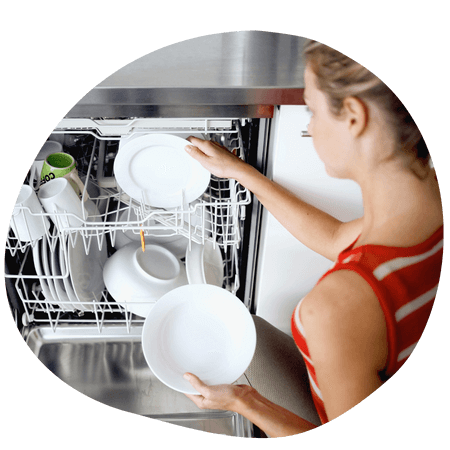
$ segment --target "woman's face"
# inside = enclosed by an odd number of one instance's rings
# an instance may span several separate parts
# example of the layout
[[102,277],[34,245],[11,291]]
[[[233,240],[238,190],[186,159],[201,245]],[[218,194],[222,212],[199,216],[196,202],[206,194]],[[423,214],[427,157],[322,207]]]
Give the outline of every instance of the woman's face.
[[350,156],[351,144],[345,121],[332,114],[329,107],[326,96],[317,86],[316,80],[316,76],[308,65],[305,71],[305,82],[304,99],[312,114],[308,128],[308,132],[312,136],[315,149],[319,157],[325,165],[326,171],[330,176],[340,178],[351,178],[350,170],[351,166]]

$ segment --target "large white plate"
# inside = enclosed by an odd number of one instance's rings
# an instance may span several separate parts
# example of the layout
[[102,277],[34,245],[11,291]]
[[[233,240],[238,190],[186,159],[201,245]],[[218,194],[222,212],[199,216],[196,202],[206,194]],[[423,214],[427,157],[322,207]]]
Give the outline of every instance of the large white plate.
[[250,363],[254,353],[256,344],[256,332],[252,317],[242,302],[228,291],[212,285],[188,285],[174,289],[159,299],[146,319],[143,328],[142,340],[143,352],[148,365],[157,378],[176,391],[195,395],[199,393],[183,377],[184,372],[192,372],[208,385],[234,383],[244,372]]
[[195,160],[187,154],[184,148],[189,142],[177,136],[160,134],[149,134],[132,139],[120,148],[114,163],[114,171],[117,182],[124,192],[137,201],[156,207],[172,207],[183,206],[182,194],[184,190],[184,203],[189,203],[201,196],[208,186],[210,179],[210,173]]
[[68,258],[70,274],[74,292],[78,300],[83,303],[83,307],[91,310],[95,309],[91,303],[94,299],[102,300],[101,294],[105,287],[103,280],[103,268],[107,258],[107,250],[105,245],[99,250],[97,241],[94,235],[92,239],[88,255],[86,253],[84,243],[81,235],[78,235],[74,247],[69,241],[68,248]]

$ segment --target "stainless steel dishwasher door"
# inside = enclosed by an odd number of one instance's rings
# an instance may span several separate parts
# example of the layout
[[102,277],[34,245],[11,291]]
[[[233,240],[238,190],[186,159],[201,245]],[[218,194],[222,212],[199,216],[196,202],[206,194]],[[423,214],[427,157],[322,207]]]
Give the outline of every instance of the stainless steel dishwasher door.
[[[253,428],[249,421],[236,413],[225,411],[200,410],[183,394],[171,389],[157,379],[149,369],[144,357],[141,344],[142,327],[131,327],[128,334],[126,327],[104,326],[100,332],[97,327],[71,325],[58,327],[55,331],[50,327],[37,327],[31,330],[27,337],[27,344],[42,363],[59,378],[75,389],[93,399],[118,409],[190,428],[219,434],[243,437],[253,437]],[[248,384],[243,375],[237,382],[241,384]]]

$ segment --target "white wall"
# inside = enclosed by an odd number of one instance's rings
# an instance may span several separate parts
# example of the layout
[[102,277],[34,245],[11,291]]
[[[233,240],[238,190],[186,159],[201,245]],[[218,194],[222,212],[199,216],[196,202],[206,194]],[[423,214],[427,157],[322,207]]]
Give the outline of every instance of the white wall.
[[[306,129],[310,118],[305,106],[283,106],[275,113],[270,139],[268,176],[297,195],[304,200],[343,221],[348,221],[363,216],[363,211],[360,187],[352,181],[334,179],[327,175],[324,168],[313,147],[312,138],[301,136],[301,131]],[[310,291],[323,273],[331,266],[332,262],[314,252],[295,239],[268,211],[264,210],[263,215],[255,292],[256,314],[290,335],[290,318],[295,307],[302,297]]]

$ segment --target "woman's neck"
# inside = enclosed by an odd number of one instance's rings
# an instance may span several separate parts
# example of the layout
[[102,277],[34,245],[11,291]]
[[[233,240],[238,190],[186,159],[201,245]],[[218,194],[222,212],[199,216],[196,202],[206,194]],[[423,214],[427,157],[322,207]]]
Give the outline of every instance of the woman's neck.
[[412,246],[424,241],[443,223],[442,208],[437,181],[433,170],[429,171],[425,178],[421,179],[411,170],[392,161],[381,165],[377,168],[358,180],[363,195],[364,209],[364,216],[363,229],[358,244],[368,243],[395,246]]

